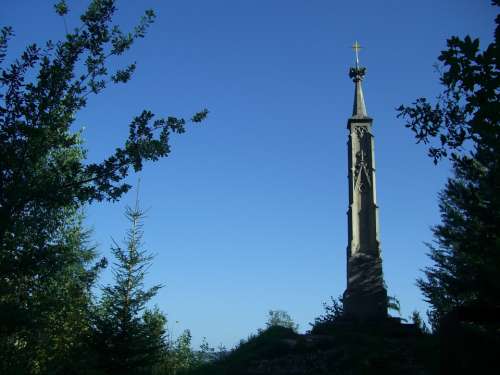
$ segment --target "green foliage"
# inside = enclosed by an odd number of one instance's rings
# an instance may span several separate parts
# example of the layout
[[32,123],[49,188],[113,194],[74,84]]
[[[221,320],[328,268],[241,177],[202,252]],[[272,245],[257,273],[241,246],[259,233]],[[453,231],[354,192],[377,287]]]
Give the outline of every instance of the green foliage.
[[[190,372],[211,361],[217,358],[214,348],[210,347],[205,338],[203,340],[198,351],[193,350],[191,345],[192,341],[191,332],[188,330],[184,330],[181,335],[174,340],[168,336],[167,341],[167,349],[162,359],[153,366],[152,375],[172,375]],[[222,356],[218,356],[219,360]]]
[[261,360],[270,360],[285,355],[290,350],[290,346],[287,341],[296,339],[299,335],[293,329],[280,326],[271,326],[255,335],[251,335],[247,340],[243,340],[226,356],[219,360],[201,367],[192,372],[195,374],[234,374],[244,373],[251,368],[252,364]]
[[0,311],[2,323],[10,322],[10,326],[4,325],[0,339],[0,373],[5,374],[41,374],[49,372],[53,374],[78,373],[74,368],[81,361],[86,365],[91,362],[91,355],[85,359],[80,356],[89,352],[87,340],[90,335],[92,287],[101,268],[105,266],[105,259],[95,264],[95,248],[89,244],[90,233],[83,229],[81,215],[66,213],[67,217],[52,235],[53,244],[51,248],[57,252],[57,258],[51,258],[44,271],[22,281],[16,280],[5,282],[1,302],[3,307]]
[[[494,368],[498,368],[497,349],[500,344],[499,326],[500,306],[500,281],[498,274],[500,263],[500,87],[498,62],[500,30],[500,15],[497,15],[494,41],[481,50],[479,39],[451,37],[439,58],[443,65],[440,80],[444,88],[435,105],[431,105],[425,98],[420,98],[410,107],[400,106],[400,115],[406,119],[406,126],[414,132],[417,141],[430,144],[429,155],[436,162],[447,156],[452,164],[454,176],[448,180],[439,197],[441,223],[433,228],[434,242],[428,245],[433,265],[424,269],[424,277],[418,280],[418,285],[431,306],[428,316],[433,329],[440,338],[442,362],[447,373],[477,373],[478,364],[495,372]],[[499,6],[500,1],[495,0],[492,5]]]
[[[343,298],[340,295],[338,298],[330,297],[330,303],[326,302],[323,303],[324,313],[315,319],[313,323],[309,323],[311,327],[310,334],[331,334],[331,332],[336,330],[336,326],[340,323],[351,322],[351,319],[344,316]],[[397,312],[400,316],[400,304],[398,299],[394,296],[388,296],[387,301],[388,309]]]
[[[498,69],[498,29],[495,35],[495,41],[481,52],[479,40],[467,36],[463,39],[452,37],[447,41],[447,50],[442,51],[439,59],[444,65],[440,80],[444,88],[443,92],[439,95],[434,106],[425,98],[418,98],[411,107],[403,106],[398,107],[399,117],[403,117],[407,121],[406,126],[413,131],[418,143],[431,144],[434,140],[438,143],[429,146],[428,152],[436,164],[441,159],[448,156],[458,164],[468,148],[473,148],[472,154],[468,156],[475,158],[489,147],[494,146],[498,141],[497,137],[498,127],[498,88],[499,84]],[[495,5],[500,3],[496,0]]]
[[299,374],[303,375],[340,374],[432,374],[435,366],[435,344],[433,338],[427,335],[408,334],[401,325],[397,324],[391,327],[380,327],[380,324],[369,325],[340,323],[331,326],[331,330],[320,334],[300,335],[287,328],[277,326],[262,330],[241,343],[222,359],[203,365],[186,373],[192,375],[230,375],[269,374],[278,375]]
[[421,333],[428,334],[430,333],[428,328],[426,324],[421,317],[419,312],[415,309],[410,316],[410,321],[419,329]]
[[115,283],[104,288],[94,324],[95,329],[94,336],[96,348],[99,358],[99,368],[103,368],[106,374],[138,374],[145,369],[149,369],[162,358],[166,351],[165,340],[165,332],[166,318],[158,309],[146,310],[147,303],[154,297],[161,286],[157,285],[150,288],[144,289],[144,278],[153,258],[143,247],[142,239],[143,235],[142,222],[144,215],[136,203],[135,209],[127,208],[126,216],[132,226],[127,234],[124,247],[119,246],[116,242],[112,250],[113,254],[116,259],[113,270]]
[[177,339],[169,344],[168,350],[167,354],[163,360],[163,362],[169,370],[166,374],[174,374],[180,371],[190,369],[196,366],[197,362],[197,359],[195,354],[191,347],[192,338],[190,330],[185,330]]
[[63,16],[67,14],[69,10],[67,4],[65,0],[61,0],[53,6],[55,10],[58,15]]
[[[417,142],[430,143],[437,140],[428,150],[435,163],[448,155],[453,165],[454,177],[449,179],[439,198],[442,223],[433,228],[434,243],[429,245],[431,258],[434,265],[425,269],[425,278],[419,280],[418,285],[432,306],[430,317],[434,328],[438,328],[444,318],[453,316],[456,320],[478,325],[497,326],[500,310],[500,280],[497,273],[500,268],[500,103],[498,53],[500,33],[500,17],[497,15],[494,41],[481,51],[479,39],[451,37],[448,41],[447,47],[438,58],[444,65],[440,80],[444,88],[434,107],[424,98],[418,99],[412,107],[400,106],[400,115],[407,120],[407,126],[414,132]],[[494,0],[494,5],[499,6],[500,2]]]
[[[43,46],[30,44],[19,57],[6,60],[8,41],[14,35],[11,27],[0,28],[0,372],[21,374],[76,373],[85,369],[78,365],[78,359],[86,352],[91,288],[99,271],[105,264],[104,260],[96,262],[94,250],[83,245],[86,237],[80,225],[73,222],[79,210],[87,203],[104,200],[117,200],[131,188],[124,180],[131,170],[140,171],[145,161],[166,157],[170,152],[170,135],[184,133],[188,121],[175,117],[157,118],[148,110],[141,111],[131,122],[128,138],[103,161],[88,163],[80,133],[72,130],[78,111],[86,106],[88,97],[102,92],[110,83],[125,83],[132,77],[136,63],[113,70],[108,59],[126,53],[138,38],[143,38],[155,17],[153,10],[146,11],[134,29],[127,32],[111,24],[116,9],[114,0],[92,0],[80,18],[81,24],[58,42],[49,41]],[[56,13],[63,17],[69,11],[66,1],[58,1],[55,7]],[[192,116],[192,122],[200,122],[208,115],[206,110]],[[158,325],[159,315],[145,315],[150,322],[149,326]],[[93,362],[90,353],[86,358],[87,363]],[[73,364],[70,371],[66,364]]]
[[2,27],[0,30],[0,62],[1,64],[6,56],[7,48],[8,41],[11,36],[12,38],[13,32],[12,27]]
[[282,310],[270,310],[269,313],[268,320],[266,323],[266,328],[275,327],[282,327],[286,328],[291,329],[295,332],[299,331],[298,330],[298,324],[295,323],[291,317],[286,311]]
[[319,317],[315,318],[314,323],[309,323],[311,327],[311,333],[315,334],[319,334],[327,332],[334,324],[342,319],[344,311],[343,306],[343,301],[341,296],[336,299],[331,296],[331,303],[323,302],[324,314],[320,315]]

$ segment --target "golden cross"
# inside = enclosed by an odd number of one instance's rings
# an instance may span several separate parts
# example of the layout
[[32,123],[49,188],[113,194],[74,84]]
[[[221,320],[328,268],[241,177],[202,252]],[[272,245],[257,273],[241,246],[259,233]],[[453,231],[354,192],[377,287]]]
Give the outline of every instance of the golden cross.
[[359,51],[362,47],[361,46],[358,42],[357,39],[352,47],[355,52],[356,58],[356,66],[359,66]]

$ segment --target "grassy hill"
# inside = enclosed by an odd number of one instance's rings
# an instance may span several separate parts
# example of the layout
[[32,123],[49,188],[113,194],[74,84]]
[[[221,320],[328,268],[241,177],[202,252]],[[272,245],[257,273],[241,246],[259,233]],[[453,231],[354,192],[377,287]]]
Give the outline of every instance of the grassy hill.
[[434,338],[421,332],[412,325],[405,325],[395,322],[388,321],[380,323],[367,323],[339,322],[314,330],[307,334],[299,334],[288,328],[273,326],[254,335],[234,349],[224,358],[207,364],[187,374],[191,375],[234,375],[265,374],[282,375],[357,374],[437,374],[437,346]]

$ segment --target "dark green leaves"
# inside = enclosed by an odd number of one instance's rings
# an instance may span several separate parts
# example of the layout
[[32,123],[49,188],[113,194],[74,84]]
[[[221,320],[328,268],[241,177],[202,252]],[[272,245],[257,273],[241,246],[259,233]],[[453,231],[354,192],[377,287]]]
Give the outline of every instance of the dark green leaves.
[[54,5],[55,10],[56,12],[59,16],[63,16],[67,14],[69,9],[65,0],[60,0],[59,2]]
[[[112,59],[130,49],[137,38],[142,38],[155,18],[153,11],[147,10],[135,28],[127,32],[111,24],[116,9],[114,0],[91,0],[81,19],[81,24],[71,32],[66,31],[64,40],[54,43],[48,41],[42,49],[33,43],[7,67],[0,67],[0,279],[3,283],[0,289],[0,373],[7,373],[3,365],[15,357],[20,367],[7,368],[14,373],[78,373],[83,370],[70,359],[83,358],[89,364],[92,360],[81,351],[89,331],[85,308],[90,308],[90,288],[99,270],[106,265],[104,260],[95,265],[87,264],[95,256],[77,244],[78,234],[65,232],[68,220],[86,204],[98,200],[117,200],[131,187],[123,181],[131,169],[140,171],[145,161],[155,161],[170,154],[170,133],[180,134],[186,131],[189,122],[177,117],[156,118],[150,111],[143,110],[131,121],[129,134],[124,136],[122,146],[110,151],[110,156],[93,163],[87,162],[85,149],[79,133],[74,131],[72,126],[80,110],[86,106],[88,95],[101,93],[109,84],[124,83],[130,80],[136,67],[135,62],[117,71]],[[13,34],[11,27],[0,29],[0,63],[6,58],[8,40]],[[68,13],[66,1],[58,1],[54,8],[61,17]],[[153,314],[147,319],[155,322],[150,331],[159,332],[162,318]],[[206,118],[207,110],[193,116],[193,123]],[[144,299],[153,296],[156,288],[137,295]],[[102,126],[102,119],[96,118],[96,125]],[[66,307],[73,315],[68,318]],[[69,244],[68,235],[73,242]]]
[[116,26],[114,26],[111,31],[111,44],[112,46],[111,53],[115,55],[120,55],[124,52],[130,48],[134,40],[134,36],[130,33],[125,34]]
[[[18,61],[8,69],[0,71],[0,83],[6,88],[4,105],[0,105],[0,136],[3,130],[5,135],[1,155],[6,169],[22,168],[28,161],[15,151],[17,147],[26,148],[25,152],[33,158],[32,163],[36,163],[53,150],[72,146],[69,130],[76,112],[86,105],[86,97],[90,94],[98,94],[110,83],[125,83],[130,80],[136,67],[134,63],[109,75],[108,61],[111,56],[121,54],[130,48],[136,38],[142,38],[155,17],[154,12],[148,9],[132,32],[122,32],[119,27],[109,25],[116,9],[114,0],[93,0],[82,17],[83,26],[66,35],[66,41],[48,45],[44,51],[34,45],[28,47]],[[38,184],[32,181],[25,184],[23,202],[32,202],[42,197],[54,204],[66,204],[62,197],[72,197],[70,202],[85,202],[106,199],[115,200],[128,190],[129,186],[118,182],[128,175],[128,170],[131,166],[137,171],[142,168],[144,160],[156,160],[170,153],[169,138],[171,132],[180,134],[186,131],[186,120],[172,116],[154,121],[151,113],[145,111],[131,122],[131,134],[123,147],[117,149],[113,155],[101,162],[72,168],[68,175],[47,165],[46,173],[57,175],[58,179],[48,178],[49,184]],[[33,68],[38,69],[37,81],[25,85],[23,77]],[[0,40],[0,49],[5,48],[7,40],[12,32],[6,27]],[[209,112],[205,110],[192,116],[192,122],[201,122]],[[84,61],[85,72],[76,78],[74,74],[79,61]],[[67,10],[63,1],[57,7],[62,12]],[[17,138],[20,143],[8,143]],[[3,184],[10,184],[8,178]]]
[[0,63],[2,63],[6,55],[7,49],[7,45],[9,38],[13,36],[13,31],[12,27],[5,26],[7,27],[2,27],[0,30]]
[[145,13],[141,18],[139,23],[134,29],[134,38],[142,38],[145,36],[146,32],[149,27],[154,21],[156,17],[155,12],[151,9],[145,11]]
[[126,208],[126,216],[131,225],[124,242],[124,247],[116,243],[111,250],[116,260],[113,267],[114,283],[103,288],[103,293],[95,319],[94,331],[95,339],[95,348],[99,358],[99,367],[105,369],[107,373],[114,373],[126,375],[133,375],[159,361],[166,352],[165,341],[165,331],[166,317],[158,310],[147,310],[146,305],[157,293],[162,285],[156,285],[149,288],[144,288],[144,279],[154,257],[144,249],[142,224],[144,217],[144,213],[137,205],[133,208]]
[[136,64],[134,62],[124,69],[118,70],[111,78],[114,83],[126,83],[131,77],[136,68]]
[[497,273],[500,268],[500,87],[498,59],[500,16],[496,18],[495,41],[481,51],[479,39],[453,37],[448,40],[446,49],[438,56],[444,67],[440,79],[443,89],[434,105],[424,98],[417,99],[411,106],[399,106],[399,116],[406,120],[406,126],[413,132],[417,141],[428,145],[429,156],[436,162],[446,157],[451,159],[454,176],[449,179],[438,199],[442,222],[433,228],[434,243],[429,246],[432,265],[424,270],[425,277],[417,281],[418,285],[432,307],[430,317],[435,329],[439,328],[442,323],[454,319],[456,324],[466,324],[470,327],[479,327],[483,333],[497,329],[491,322],[497,321],[500,310],[500,284]]
[[498,89],[500,83],[498,74],[497,47],[493,44],[483,51],[479,51],[479,40],[467,36],[462,40],[457,37],[453,37],[448,40],[448,49],[442,52],[438,59],[444,64],[444,70],[440,78],[441,82],[445,88],[442,94],[438,96],[436,105],[432,105],[424,98],[419,99],[410,106],[399,106],[398,115],[406,120],[405,126],[412,130],[418,143],[430,144],[435,137],[439,141],[439,145],[433,144],[429,146],[429,155],[436,163],[444,157],[450,156],[454,158],[455,154],[463,151],[463,147],[469,140],[473,144],[479,144],[488,139],[498,126],[498,119],[500,96]]
[[205,109],[202,111],[197,113],[193,116],[191,120],[196,123],[198,123],[204,120],[207,116],[209,112],[207,109]]

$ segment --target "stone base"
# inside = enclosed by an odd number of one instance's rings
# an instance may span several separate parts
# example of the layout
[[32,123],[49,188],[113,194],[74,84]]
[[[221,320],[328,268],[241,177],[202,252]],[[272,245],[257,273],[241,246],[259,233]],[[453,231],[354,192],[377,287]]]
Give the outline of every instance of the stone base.
[[375,290],[368,292],[364,291],[362,292],[348,289],[344,292],[343,299],[344,314],[360,320],[372,320],[385,319],[388,317],[387,308],[387,292],[385,288],[380,287]]
[[347,271],[348,276],[347,287],[343,297],[344,313],[360,320],[365,320],[382,319],[388,317],[387,310],[387,292],[384,285],[382,269],[382,261],[377,251],[370,253],[359,252],[348,258]]

